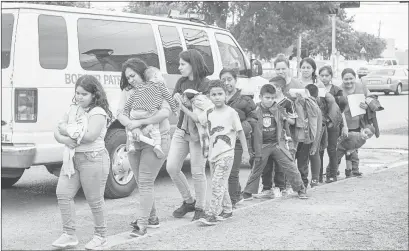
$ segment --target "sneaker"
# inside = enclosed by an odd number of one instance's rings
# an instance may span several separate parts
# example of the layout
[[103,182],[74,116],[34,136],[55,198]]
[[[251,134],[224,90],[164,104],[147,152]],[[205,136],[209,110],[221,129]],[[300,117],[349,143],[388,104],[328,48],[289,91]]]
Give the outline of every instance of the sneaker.
[[160,145],[156,145],[153,149],[153,150],[155,153],[157,157],[157,158],[161,159],[165,157],[165,155]]
[[282,191],[286,189],[282,188],[275,187],[274,189],[273,187],[272,193],[275,199],[276,198],[282,197]]
[[231,213],[227,213],[223,212],[217,216],[216,219],[219,221],[223,221],[228,219],[232,217],[232,211]]
[[197,208],[195,209],[194,218],[193,216],[192,221],[195,221],[200,219],[201,218],[205,217],[206,215],[203,209]]
[[318,181],[314,179],[312,180],[311,181],[310,185],[311,187],[312,188],[319,185]]
[[[160,226],[159,219],[156,215],[155,217],[149,218],[147,227],[150,228],[159,228]],[[135,228],[139,228],[137,221],[139,220],[136,220],[132,222],[131,221],[130,225]]]
[[142,227],[136,226],[138,227],[134,227],[134,228],[130,234],[130,236],[135,237],[140,237],[144,236],[147,232],[147,227]]
[[254,194],[253,196],[254,198],[265,199],[273,199],[275,198],[274,193],[271,189],[267,190],[262,190],[261,193],[257,194]]
[[298,195],[299,199],[308,199],[306,192],[306,191],[305,187],[304,189],[298,191]]
[[252,194],[244,192],[243,193],[243,200],[246,201],[254,199],[253,198]]
[[358,171],[359,172],[352,172],[352,177],[362,177],[363,174],[362,173]]
[[337,177],[328,177],[326,181],[326,183],[332,183],[337,181]]
[[52,246],[62,248],[75,247],[79,242],[77,237],[75,236],[77,235],[70,235],[66,233],[63,233],[57,240],[52,243]]
[[217,220],[215,216],[207,216],[200,218],[199,221],[204,224],[209,226],[214,225],[218,224],[217,223]]
[[85,249],[88,250],[97,250],[102,248],[107,245],[107,238],[99,237],[101,236],[94,235],[93,239],[85,245]]
[[243,195],[244,194],[240,193],[239,198],[235,203],[235,205],[242,203],[244,200]]
[[173,216],[176,218],[181,218],[187,214],[188,212],[192,212],[195,211],[195,205],[196,201],[195,201],[192,203],[187,203],[184,201],[182,205],[183,206],[181,206],[173,212]]

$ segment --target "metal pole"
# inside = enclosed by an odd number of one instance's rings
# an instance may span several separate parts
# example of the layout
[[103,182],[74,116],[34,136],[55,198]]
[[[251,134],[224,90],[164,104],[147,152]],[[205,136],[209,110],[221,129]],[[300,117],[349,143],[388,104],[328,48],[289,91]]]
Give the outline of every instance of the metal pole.
[[332,65],[333,71],[336,75],[336,57],[335,59],[336,53],[336,16],[335,14],[331,14],[332,24],[332,49],[331,53],[332,57]]
[[296,65],[297,73],[297,78],[300,78],[300,74],[299,67],[301,56],[301,50],[302,38],[302,34],[299,34],[297,46],[297,67]]

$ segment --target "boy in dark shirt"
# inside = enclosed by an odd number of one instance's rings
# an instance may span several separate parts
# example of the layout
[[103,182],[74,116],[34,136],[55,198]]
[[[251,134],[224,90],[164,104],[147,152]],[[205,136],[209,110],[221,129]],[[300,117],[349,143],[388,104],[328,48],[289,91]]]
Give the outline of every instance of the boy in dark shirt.
[[297,191],[300,199],[307,199],[306,190],[297,167],[294,162],[294,159],[287,146],[286,147],[285,136],[283,132],[284,126],[284,119],[285,115],[281,112],[278,105],[273,103],[274,101],[276,90],[274,86],[270,84],[266,84],[261,88],[260,95],[261,102],[257,105],[256,111],[258,116],[258,125],[261,130],[256,130],[262,132],[261,140],[258,144],[262,146],[261,153],[261,158],[255,158],[254,166],[250,174],[245,188],[243,192],[243,196],[244,200],[252,199],[252,194],[256,194],[258,191],[260,177],[267,162],[270,156],[275,160],[279,168],[283,170],[291,185],[294,191]]
[[[291,137],[290,126],[295,124],[295,118],[299,117],[295,111],[294,104],[289,98],[284,95],[283,91],[286,87],[286,80],[281,76],[277,76],[269,80],[269,83],[275,87],[276,91],[274,102],[277,105],[282,108],[281,110],[286,116],[283,117],[285,130],[284,131],[286,144],[294,159],[295,156],[296,148],[293,144],[292,138]],[[263,188],[260,194],[254,195],[254,197],[259,198],[274,198],[275,195],[272,189],[273,183],[273,177],[275,187],[280,189],[280,192],[284,192],[286,188],[285,176],[283,170],[279,169],[279,166],[275,164],[273,159],[271,157],[263,170],[262,179]]]

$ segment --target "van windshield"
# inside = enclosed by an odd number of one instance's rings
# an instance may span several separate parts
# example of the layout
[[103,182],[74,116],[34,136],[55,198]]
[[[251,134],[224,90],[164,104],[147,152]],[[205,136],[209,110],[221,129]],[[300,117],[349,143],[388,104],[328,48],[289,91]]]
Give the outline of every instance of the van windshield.
[[8,68],[10,62],[11,45],[13,30],[14,18],[13,14],[7,14],[2,14],[1,17],[2,21],[1,26],[1,69]]

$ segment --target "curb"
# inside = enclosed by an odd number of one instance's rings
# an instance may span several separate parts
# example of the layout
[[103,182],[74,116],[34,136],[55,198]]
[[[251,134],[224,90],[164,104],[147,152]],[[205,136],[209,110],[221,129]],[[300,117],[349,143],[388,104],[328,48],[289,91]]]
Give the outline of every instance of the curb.
[[[131,238],[117,243],[105,246],[102,250],[112,250],[113,247],[125,244],[132,243],[137,244],[139,240],[149,237],[175,230],[181,227],[197,224],[196,220],[195,222],[191,222],[185,223],[172,227],[161,230],[156,231],[152,233],[148,233],[144,236],[135,238]],[[238,208],[233,211],[239,212],[245,209],[250,209],[256,206],[274,201],[277,201],[291,197],[297,197],[297,193],[293,191],[293,193],[286,196],[281,196],[277,198],[273,199],[262,200],[262,201],[243,207]],[[400,167],[404,165],[408,165],[409,161],[407,160],[402,161],[398,160],[399,161],[377,166],[378,168],[384,166],[384,168],[374,171],[366,176],[365,177],[372,176],[370,175],[374,174],[389,170],[393,168]],[[343,179],[336,182],[330,183],[325,183],[322,185],[313,188],[309,188],[308,191],[312,190],[313,191],[320,187],[321,187],[337,183],[345,182],[352,179],[351,178],[347,179]],[[115,235],[109,236],[107,238],[112,238],[119,237],[124,235],[129,236],[129,231],[125,232],[119,233]],[[392,149],[383,149],[386,150],[394,150]],[[378,149],[380,148],[375,148]],[[257,200],[259,199],[254,199]]]

